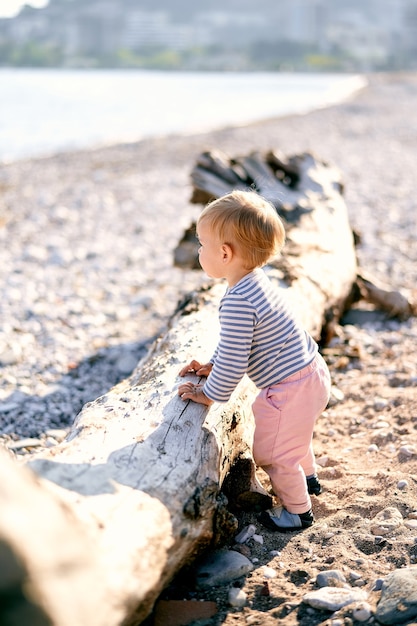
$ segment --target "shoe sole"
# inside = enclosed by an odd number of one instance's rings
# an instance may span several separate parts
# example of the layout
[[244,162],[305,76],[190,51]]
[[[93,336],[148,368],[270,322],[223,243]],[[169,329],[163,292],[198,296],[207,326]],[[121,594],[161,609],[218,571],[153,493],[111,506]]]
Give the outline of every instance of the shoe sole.
[[304,530],[312,526],[315,521],[309,522],[302,522],[302,527],[281,527],[275,524],[267,513],[263,513],[258,516],[258,521],[270,530],[280,532],[296,532]]

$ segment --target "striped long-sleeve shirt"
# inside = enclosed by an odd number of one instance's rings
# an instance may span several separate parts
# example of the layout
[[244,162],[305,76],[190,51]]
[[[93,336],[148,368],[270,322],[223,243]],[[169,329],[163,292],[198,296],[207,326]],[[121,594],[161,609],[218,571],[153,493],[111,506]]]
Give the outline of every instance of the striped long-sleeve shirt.
[[279,290],[274,287],[262,269],[255,269],[232,287],[228,288],[220,303],[219,311],[220,325],[220,337],[218,345],[212,358],[213,368],[203,388],[204,393],[213,401],[226,402],[246,372],[258,388],[273,386],[305,367],[314,359],[318,349],[316,342],[297,323],[287,306]]

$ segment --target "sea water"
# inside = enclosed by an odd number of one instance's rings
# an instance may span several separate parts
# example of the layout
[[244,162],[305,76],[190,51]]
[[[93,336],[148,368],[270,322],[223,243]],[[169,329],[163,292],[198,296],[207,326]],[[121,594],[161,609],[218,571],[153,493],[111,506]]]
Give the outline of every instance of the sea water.
[[129,70],[0,69],[0,162],[50,155],[58,152],[97,147],[172,134],[190,134],[230,126],[243,125],[263,119],[304,112],[343,100],[366,83],[360,75],[295,73],[243,72],[180,72]]

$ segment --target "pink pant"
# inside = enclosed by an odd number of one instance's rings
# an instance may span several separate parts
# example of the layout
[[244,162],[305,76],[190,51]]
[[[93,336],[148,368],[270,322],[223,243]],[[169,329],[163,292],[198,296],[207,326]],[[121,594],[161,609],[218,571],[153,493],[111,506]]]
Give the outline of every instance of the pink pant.
[[311,509],[311,501],[308,492],[305,477],[315,473],[316,467],[312,443],[314,423],[327,405],[330,391],[330,375],[324,359],[319,353],[312,363],[275,386],[264,389],[259,393],[252,406],[255,419],[255,426],[253,452],[255,463],[266,471],[270,478],[273,490],[287,510],[292,513],[303,513]]

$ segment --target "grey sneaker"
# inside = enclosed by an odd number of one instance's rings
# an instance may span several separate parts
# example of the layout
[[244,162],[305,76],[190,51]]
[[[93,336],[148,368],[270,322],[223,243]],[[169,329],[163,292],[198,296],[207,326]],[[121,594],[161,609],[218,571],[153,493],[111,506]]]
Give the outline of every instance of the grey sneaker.
[[263,525],[271,530],[283,532],[301,530],[310,527],[314,522],[313,514],[311,510],[301,514],[293,514],[289,512],[282,506],[279,506],[262,512],[258,517],[258,519]]

